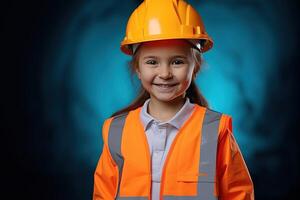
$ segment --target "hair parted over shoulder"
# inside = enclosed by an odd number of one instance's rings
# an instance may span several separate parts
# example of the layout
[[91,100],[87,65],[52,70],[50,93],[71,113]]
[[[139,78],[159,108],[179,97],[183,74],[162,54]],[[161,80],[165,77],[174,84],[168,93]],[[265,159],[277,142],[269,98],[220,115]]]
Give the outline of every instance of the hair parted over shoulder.
[[[139,92],[137,96],[132,102],[131,104],[124,108],[112,114],[111,117],[113,117],[130,111],[142,106],[146,100],[150,98],[150,94],[141,86]],[[209,107],[209,106],[207,101],[201,93],[196,84],[194,78],[193,78],[189,87],[186,92],[186,97],[188,97],[189,98],[191,103],[194,103],[204,107]],[[189,48],[191,49],[192,56],[195,61],[195,75],[200,71],[203,60],[201,53],[197,49],[193,48]],[[132,56],[132,57],[129,63],[129,68],[131,76],[134,76],[138,67],[138,63],[140,54],[140,52],[138,49]]]

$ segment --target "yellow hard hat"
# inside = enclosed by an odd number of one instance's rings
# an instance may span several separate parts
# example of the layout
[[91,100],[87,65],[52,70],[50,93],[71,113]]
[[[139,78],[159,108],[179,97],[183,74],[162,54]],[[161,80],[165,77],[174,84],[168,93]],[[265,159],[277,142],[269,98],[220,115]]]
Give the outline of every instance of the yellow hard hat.
[[134,11],[131,15],[127,23],[126,34],[121,44],[121,50],[126,54],[133,55],[131,45],[148,41],[172,39],[184,39],[198,41],[201,46],[197,45],[200,51],[204,52],[213,47],[213,41],[206,32],[201,17],[194,8],[183,0],[144,0]]

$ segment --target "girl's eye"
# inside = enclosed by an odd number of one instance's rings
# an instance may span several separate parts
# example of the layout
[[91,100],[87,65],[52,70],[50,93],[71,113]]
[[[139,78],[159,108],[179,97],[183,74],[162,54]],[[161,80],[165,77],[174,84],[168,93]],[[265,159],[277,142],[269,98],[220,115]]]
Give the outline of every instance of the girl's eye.
[[184,62],[183,60],[174,60],[172,63],[172,64],[176,65],[180,65],[185,63]]
[[147,63],[146,64],[152,65],[156,65],[158,63],[154,60],[149,60],[145,62]]

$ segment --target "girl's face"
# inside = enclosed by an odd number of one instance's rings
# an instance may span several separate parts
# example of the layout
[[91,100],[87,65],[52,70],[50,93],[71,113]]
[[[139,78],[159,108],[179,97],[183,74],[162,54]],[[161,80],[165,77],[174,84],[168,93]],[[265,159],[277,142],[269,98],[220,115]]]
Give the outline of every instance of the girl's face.
[[136,70],[138,76],[145,90],[149,93],[151,98],[154,98],[159,101],[168,102],[177,98],[182,98],[185,96],[185,92],[188,88],[192,80],[195,66],[195,60],[193,59],[191,45],[187,42],[183,40],[163,40],[161,41],[147,42],[142,44],[139,48],[138,67]]

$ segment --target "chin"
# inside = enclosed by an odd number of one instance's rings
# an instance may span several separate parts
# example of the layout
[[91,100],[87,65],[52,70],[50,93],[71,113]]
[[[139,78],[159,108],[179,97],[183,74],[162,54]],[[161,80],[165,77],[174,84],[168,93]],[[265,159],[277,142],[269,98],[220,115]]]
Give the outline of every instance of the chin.
[[167,95],[165,94],[161,95],[163,94],[154,95],[156,94],[152,95],[153,97],[159,101],[164,102],[169,102],[177,98],[178,98],[178,96],[172,95]]

